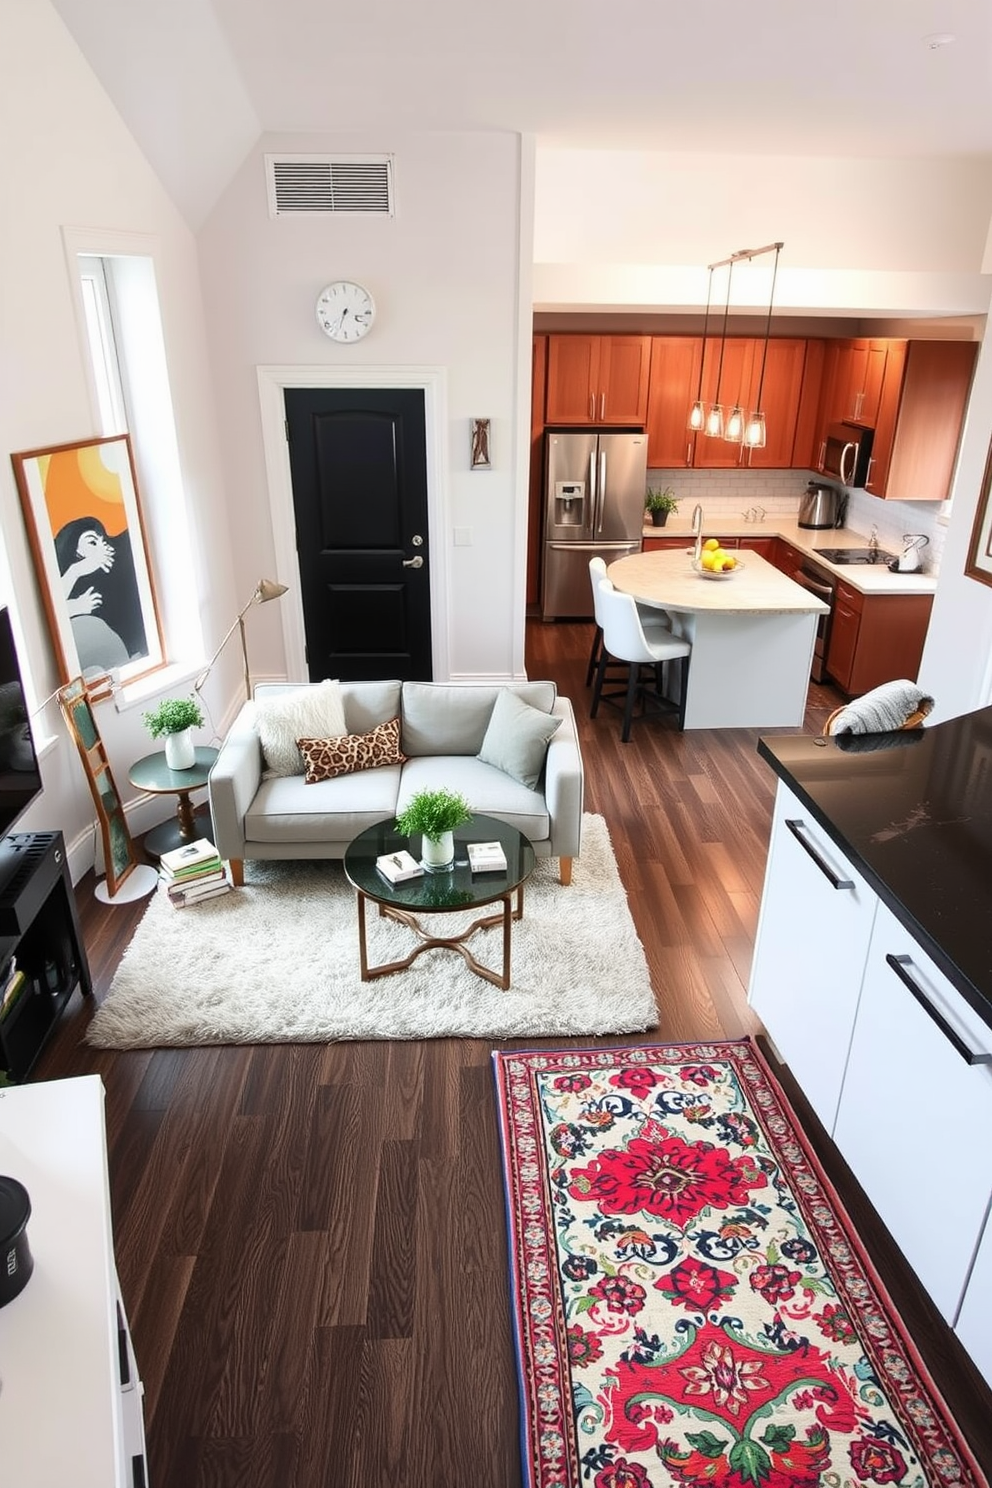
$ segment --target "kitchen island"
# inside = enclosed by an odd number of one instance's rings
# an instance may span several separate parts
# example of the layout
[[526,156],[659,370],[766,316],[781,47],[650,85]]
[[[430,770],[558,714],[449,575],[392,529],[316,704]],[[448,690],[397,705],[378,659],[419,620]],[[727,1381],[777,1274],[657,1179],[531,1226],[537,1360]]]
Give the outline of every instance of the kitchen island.
[[936,1306],[988,1382],[992,1383],[992,1007],[992,707],[927,728],[890,734],[820,738],[807,735],[762,738],[757,749],[780,777],[748,994],[768,1036]]
[[606,573],[616,588],[646,605],[663,609],[678,617],[679,628],[692,645],[687,686],[684,729],[740,727],[791,727],[802,726],[818,616],[827,612],[827,606],[756,553],[749,551],[731,575],[712,579],[695,572],[685,551],[638,553],[612,563]]

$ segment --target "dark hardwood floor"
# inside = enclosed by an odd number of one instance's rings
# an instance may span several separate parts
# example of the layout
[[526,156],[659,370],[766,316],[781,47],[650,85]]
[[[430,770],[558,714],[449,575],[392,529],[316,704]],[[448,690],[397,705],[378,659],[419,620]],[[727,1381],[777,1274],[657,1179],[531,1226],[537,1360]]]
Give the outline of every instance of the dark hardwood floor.
[[[104,1081],[118,1268],[145,1387],[151,1488],[514,1488],[521,1483],[501,1178],[488,1043],[473,1041],[239,1047],[107,1053],[82,1042],[91,1011],[76,998],[36,1070],[36,1079],[97,1072]],[[669,720],[635,721],[630,744],[620,744],[618,715],[606,707],[591,721],[584,682],[590,626],[528,624],[528,675],[553,677],[576,705],[586,771],[586,809],[606,818],[657,993],[659,1025],[643,1042],[736,1037],[755,1029],[745,997],[775,781],[756,753],[756,731],[675,733]],[[917,1288],[811,1116],[807,1127],[875,1255],[882,1274],[986,1471],[992,1470],[992,1398]],[[104,993],[145,904],[109,908],[93,899],[91,875],[76,891],[98,998]],[[816,733],[841,695],[813,686],[805,726]],[[919,1175],[921,1204],[938,1203],[938,1188]]]

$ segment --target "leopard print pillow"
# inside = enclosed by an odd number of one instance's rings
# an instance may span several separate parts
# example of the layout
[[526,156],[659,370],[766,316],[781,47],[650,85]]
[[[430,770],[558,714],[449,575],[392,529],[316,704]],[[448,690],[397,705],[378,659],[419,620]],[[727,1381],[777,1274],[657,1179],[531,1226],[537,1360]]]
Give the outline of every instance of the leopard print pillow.
[[327,738],[299,738],[296,742],[306,764],[305,783],[317,783],[347,774],[405,762],[407,758],[400,749],[400,718],[398,716],[364,734],[344,735]]

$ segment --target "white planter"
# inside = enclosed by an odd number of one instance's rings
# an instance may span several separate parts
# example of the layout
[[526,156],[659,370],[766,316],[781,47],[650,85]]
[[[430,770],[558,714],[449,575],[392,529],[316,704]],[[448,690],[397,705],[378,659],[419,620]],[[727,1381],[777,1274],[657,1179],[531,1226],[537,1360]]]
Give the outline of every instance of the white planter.
[[447,870],[453,866],[454,858],[454,839],[452,830],[441,834],[440,838],[436,842],[425,836],[422,837],[422,860],[424,868],[431,872],[439,872]]
[[165,753],[167,766],[173,770],[183,770],[192,768],[195,763],[195,752],[192,727],[178,732],[166,735],[165,740]]

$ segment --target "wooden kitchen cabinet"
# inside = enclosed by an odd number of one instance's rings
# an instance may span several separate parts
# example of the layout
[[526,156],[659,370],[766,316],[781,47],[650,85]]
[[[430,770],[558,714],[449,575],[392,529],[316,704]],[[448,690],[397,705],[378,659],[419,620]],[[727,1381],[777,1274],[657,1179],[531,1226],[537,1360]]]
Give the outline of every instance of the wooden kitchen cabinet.
[[[764,1024],[781,1058],[787,1063],[828,1134],[834,1127],[878,898],[786,784],[779,781],[747,999]],[[822,946],[830,946],[829,956],[820,953]]]
[[545,422],[549,424],[643,426],[647,420],[652,337],[648,336],[621,336],[562,334],[548,336],[547,384]]
[[647,424],[648,448],[648,464],[650,468],[677,468],[691,466],[697,437],[687,426],[689,412],[698,392],[702,345],[702,337],[656,337],[652,338]]
[[[807,371],[807,342],[802,339],[776,338],[769,340],[761,401],[764,407],[766,427],[766,444],[763,448],[745,449],[743,463],[750,468],[791,468],[795,463],[800,411]],[[751,408],[757,409],[763,343],[757,342],[755,346],[751,394]],[[804,456],[800,463],[807,469],[811,434],[806,436]],[[814,358],[809,372],[814,373],[816,363]]]
[[[834,1140],[886,1226],[944,1318],[954,1325],[979,1243],[992,1189],[992,1146],[978,1136],[992,1127],[992,1065],[968,1062],[969,1054],[978,1059],[992,1051],[992,1031],[966,1002],[884,903],[878,902],[834,1132]],[[930,1175],[933,1180],[925,1203],[921,1186],[908,1180],[909,1174]]]
[[933,595],[865,595],[840,580],[837,585],[831,618],[826,659],[826,671],[842,690],[853,696],[859,696],[885,682],[903,679],[916,681],[933,603]]
[[642,542],[642,552],[661,551],[671,551],[681,549],[688,551],[694,546],[694,540],[690,535],[686,534],[681,536],[661,537],[643,537]]
[[[703,360],[703,386],[702,397],[706,406],[719,402],[723,409],[725,423],[735,403],[739,401],[746,414],[751,410],[752,385],[756,391],[755,348],[760,362],[761,343],[749,338],[729,337],[723,345],[719,336],[711,336],[706,339]],[[693,468],[718,469],[736,469],[746,464],[744,448],[741,444],[710,436],[701,430],[695,437],[693,456]]]
[[778,539],[771,537],[765,537],[753,538],[742,536],[736,541],[739,548],[755,552],[774,564],[774,553]]
[[905,354],[905,342],[886,338],[860,339],[839,342],[832,422],[842,421],[873,429],[876,425],[890,356],[894,367]]
[[787,540],[780,538],[771,539],[772,545],[771,551],[766,555],[771,563],[791,579],[804,562],[804,555]]
[[874,439],[865,490],[885,499],[941,501],[948,497],[977,355],[977,343],[965,341],[916,341],[902,344],[902,355],[889,354],[876,416]]

